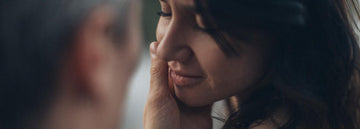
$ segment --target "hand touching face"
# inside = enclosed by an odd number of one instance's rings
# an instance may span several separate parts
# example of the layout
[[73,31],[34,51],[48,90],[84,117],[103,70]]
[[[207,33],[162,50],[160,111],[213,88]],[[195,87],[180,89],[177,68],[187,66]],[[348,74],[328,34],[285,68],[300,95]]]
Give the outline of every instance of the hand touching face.
[[157,30],[157,39],[159,43],[157,54],[162,59],[167,61],[170,71],[170,77],[172,78],[176,97],[188,105],[193,106],[202,106],[210,104],[218,100],[237,94],[245,94],[247,89],[256,85],[265,75],[266,66],[268,62],[269,48],[268,41],[259,33],[253,33],[254,37],[258,37],[256,41],[249,43],[242,41],[236,40],[236,37],[230,37],[235,44],[239,55],[235,57],[227,57],[219,47],[216,42],[205,30],[202,17],[196,11],[193,0],[160,0],[162,10]]

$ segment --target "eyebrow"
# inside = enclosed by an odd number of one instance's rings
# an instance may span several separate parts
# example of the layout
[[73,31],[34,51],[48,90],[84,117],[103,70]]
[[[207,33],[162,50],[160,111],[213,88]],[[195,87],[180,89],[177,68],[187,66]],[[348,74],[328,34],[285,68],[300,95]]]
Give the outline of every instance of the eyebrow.
[[200,12],[196,7],[187,5],[183,5],[183,8],[187,10],[189,10],[194,13],[196,14],[200,14]]
[[[200,12],[196,7],[189,5],[181,5],[182,7],[183,8],[187,10],[189,10],[194,13],[196,14],[200,14]],[[168,2],[168,0],[160,0],[158,1],[164,2]]]

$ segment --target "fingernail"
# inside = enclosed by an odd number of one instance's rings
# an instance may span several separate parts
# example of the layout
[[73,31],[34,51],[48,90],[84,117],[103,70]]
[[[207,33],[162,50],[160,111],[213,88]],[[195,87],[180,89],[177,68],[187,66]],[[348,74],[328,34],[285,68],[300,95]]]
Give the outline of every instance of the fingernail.
[[151,57],[155,57],[156,55],[156,51],[158,44],[157,42],[152,42],[150,45],[150,53]]

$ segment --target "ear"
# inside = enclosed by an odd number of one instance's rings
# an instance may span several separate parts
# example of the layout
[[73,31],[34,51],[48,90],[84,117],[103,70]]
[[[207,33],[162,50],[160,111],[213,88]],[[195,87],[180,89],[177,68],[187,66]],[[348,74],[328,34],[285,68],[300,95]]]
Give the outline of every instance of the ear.
[[91,97],[99,99],[104,93],[106,87],[109,82],[108,78],[109,66],[111,54],[111,45],[107,31],[111,24],[112,20],[112,12],[109,8],[105,7],[100,7],[91,12],[76,32],[74,36],[73,48],[71,52],[70,57],[69,63],[71,66],[74,75],[72,75],[75,84],[71,88],[77,93]]

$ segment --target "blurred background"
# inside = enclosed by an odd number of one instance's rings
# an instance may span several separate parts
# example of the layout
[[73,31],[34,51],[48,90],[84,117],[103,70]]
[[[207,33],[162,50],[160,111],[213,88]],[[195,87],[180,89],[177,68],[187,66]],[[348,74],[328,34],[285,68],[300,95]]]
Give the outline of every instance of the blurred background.
[[[149,44],[153,41],[156,41],[156,35],[155,35],[157,24],[159,17],[156,13],[161,10],[160,5],[158,0],[142,0],[142,10],[143,14],[142,19],[142,23],[144,42],[142,48],[142,56],[139,62],[139,66],[134,75],[129,87],[128,91],[127,100],[125,104],[125,108],[122,125],[122,129],[143,129],[143,113],[146,100],[148,94],[150,77],[150,57],[148,49]],[[225,118],[225,116],[222,112],[221,108],[223,104],[222,102],[215,103],[213,114],[211,115],[221,118]],[[223,122],[216,120],[213,119],[214,129],[217,129],[221,127]]]
[[142,55],[140,59],[138,68],[135,73],[129,87],[128,91],[127,100],[125,104],[125,108],[122,125],[122,129],[143,129],[143,112],[147,97],[149,88],[150,74],[150,57],[148,49],[148,46],[151,42],[156,40],[156,35],[155,35],[157,24],[159,17],[156,13],[160,11],[160,5],[158,0],[142,0],[142,29],[144,41],[142,48]]

